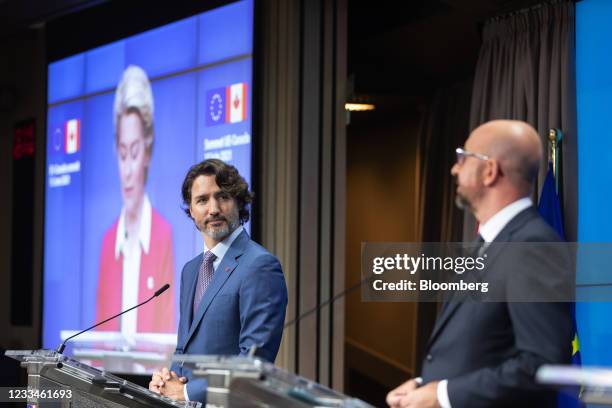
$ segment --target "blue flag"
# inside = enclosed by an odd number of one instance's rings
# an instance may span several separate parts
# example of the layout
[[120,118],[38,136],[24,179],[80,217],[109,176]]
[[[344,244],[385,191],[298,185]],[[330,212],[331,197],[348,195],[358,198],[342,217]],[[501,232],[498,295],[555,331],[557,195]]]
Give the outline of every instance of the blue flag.
[[[538,207],[538,211],[548,224],[552,226],[562,239],[565,240],[565,235],[561,210],[560,200],[556,190],[556,185],[552,167],[552,163],[549,163],[547,174],[543,185]],[[578,398],[577,391],[574,396],[567,392],[559,392],[557,399],[557,408],[570,408],[585,407]],[[581,366],[581,362],[575,317],[575,305],[572,304],[571,312],[573,317],[574,327],[574,338],[572,342],[572,365]]]
[[552,168],[552,163],[549,163],[548,171],[543,185],[538,207],[539,212],[544,219],[550,224],[564,241],[565,239],[565,235],[561,211],[561,207],[559,197],[556,190],[555,180]]

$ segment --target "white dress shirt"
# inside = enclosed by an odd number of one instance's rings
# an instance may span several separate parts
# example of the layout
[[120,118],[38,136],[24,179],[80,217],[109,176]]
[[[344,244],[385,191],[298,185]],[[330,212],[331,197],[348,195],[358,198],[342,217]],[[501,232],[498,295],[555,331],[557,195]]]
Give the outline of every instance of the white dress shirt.
[[217,257],[213,262],[213,271],[216,271],[223,258],[235,240],[245,228],[241,225],[233,231],[229,236],[222,241],[218,243],[212,248],[208,248],[204,244],[204,253],[209,250]]
[[[137,240],[128,240],[127,232],[125,224],[125,208],[122,209],[118,223],[117,230],[115,250],[115,259],[119,259],[120,255],[123,255],[122,270],[122,295],[121,310],[125,310],[137,304],[138,300],[139,281],[141,257],[142,251],[146,254],[148,254],[150,247],[152,212],[151,204],[146,194],[144,195]],[[131,336],[136,333],[137,323],[137,309],[121,315],[121,333],[126,336]]]
[[[528,197],[524,197],[508,205],[494,215],[485,223],[480,225],[479,232],[486,244],[490,244],[510,221],[517,215],[524,210],[532,206],[533,204],[532,200]],[[448,380],[445,379],[439,382],[437,388],[437,397],[439,405],[443,408],[452,408],[449,398],[447,389],[448,387]]]
[[485,223],[480,225],[479,230],[480,235],[481,235],[486,243],[491,243],[509,222],[517,215],[524,210],[534,205],[532,201],[529,197],[524,197],[508,205],[494,215]]
[[[216,257],[213,263],[213,275],[217,269],[223,258],[235,240],[245,228],[241,225],[233,231],[229,236],[222,241],[218,243],[211,249],[207,248],[206,244],[204,244],[204,253],[210,250]],[[186,385],[183,389],[184,391],[184,397],[186,401],[190,401],[187,391]]]

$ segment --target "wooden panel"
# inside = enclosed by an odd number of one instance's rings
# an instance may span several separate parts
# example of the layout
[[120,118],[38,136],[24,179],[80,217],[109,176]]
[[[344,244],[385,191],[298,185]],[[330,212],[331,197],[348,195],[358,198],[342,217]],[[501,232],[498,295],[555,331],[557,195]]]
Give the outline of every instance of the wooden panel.
[[[361,279],[360,255],[362,242],[390,241],[405,242],[419,242],[415,227],[418,222],[417,200],[413,198],[417,191],[417,185],[413,181],[418,168],[417,145],[420,116],[416,111],[406,112],[400,118],[370,125],[349,126],[347,138],[347,203],[347,216],[346,287],[358,285]],[[416,332],[418,304],[403,302],[361,302],[361,291],[355,290],[346,297],[346,336],[358,343],[400,365],[412,369],[415,365]],[[355,364],[347,353],[345,364],[347,368]],[[375,142],[371,139],[373,134],[377,135]],[[348,388],[347,393],[355,392]]]
[[[342,53],[338,55],[337,36],[338,1],[334,0],[302,1],[265,0],[262,4],[263,37],[262,54],[262,125],[259,133],[262,139],[259,162],[261,173],[261,229],[262,243],[278,255],[283,264],[289,288],[288,322],[310,311],[299,322],[286,329],[278,362],[302,375],[330,386],[334,377],[336,387],[342,388],[344,333],[344,304],[341,300],[317,310],[318,306],[344,289],[344,192],[345,188],[344,87],[346,72],[346,40],[342,46]],[[346,15],[343,15],[342,29],[346,31]],[[347,13],[344,4],[341,12]]]
[[[287,321],[294,319],[297,313],[297,275],[298,165],[299,135],[298,118],[299,96],[299,1],[271,0],[256,3],[262,7],[258,14],[262,20],[261,47],[261,74],[262,82],[260,103],[262,120],[258,135],[261,139],[261,158],[257,160],[261,174],[260,200],[261,210],[261,230],[262,244],[278,257],[283,267],[288,288],[289,300],[287,311]],[[276,364],[293,372],[296,365],[296,344],[295,325],[285,330]]]
[[[333,249],[331,253],[334,274],[332,280],[332,290],[334,294],[341,293],[345,288],[345,264],[346,198],[346,115],[344,107],[345,101],[347,70],[347,0],[336,0],[334,13],[335,27],[335,48],[331,55],[334,60],[335,69],[332,100],[335,102],[332,108],[334,112],[334,128],[333,175],[334,179],[333,200],[333,238],[332,243]],[[331,357],[332,371],[331,386],[342,392],[344,388],[344,349],[345,327],[345,301],[344,297],[332,303],[332,315],[333,321],[331,339]]]

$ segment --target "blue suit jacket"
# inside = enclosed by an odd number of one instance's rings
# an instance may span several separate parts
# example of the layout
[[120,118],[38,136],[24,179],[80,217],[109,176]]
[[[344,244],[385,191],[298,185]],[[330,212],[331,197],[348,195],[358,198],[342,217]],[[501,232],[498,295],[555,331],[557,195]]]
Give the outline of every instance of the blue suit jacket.
[[[287,289],[283,273],[279,261],[265,249],[250,239],[247,233],[243,231],[234,241],[219,264],[194,316],[193,315],[193,301],[199,268],[202,262],[203,254],[198,255],[184,266],[181,277],[180,300],[180,317],[177,340],[176,354],[237,355],[246,355],[252,345],[258,346],[256,356],[274,362],[281,341],[287,303]],[[205,379],[193,379],[190,371],[175,363],[172,368],[177,374],[188,378],[187,390],[190,400],[205,402],[207,385]]]

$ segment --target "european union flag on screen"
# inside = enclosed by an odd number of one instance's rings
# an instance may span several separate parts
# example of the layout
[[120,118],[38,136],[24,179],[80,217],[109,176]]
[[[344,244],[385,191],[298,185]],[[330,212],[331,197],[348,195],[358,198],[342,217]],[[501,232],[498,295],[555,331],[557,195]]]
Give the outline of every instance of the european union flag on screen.
[[[556,231],[563,240],[565,240],[564,228],[561,210],[560,200],[556,190],[555,179],[552,167],[552,163],[549,163],[547,174],[541,192],[538,208],[540,214]],[[557,408],[576,408],[585,406],[580,401],[577,394],[575,395],[568,391],[561,391],[557,397]],[[572,344],[572,365],[581,366],[581,360],[575,318],[575,305],[572,303],[571,311],[574,322],[574,331],[575,335]]]
[[222,124],[226,122],[226,93],[227,95],[226,87],[221,87],[207,91],[206,96],[206,113],[205,111],[206,119],[206,126],[210,126]]

